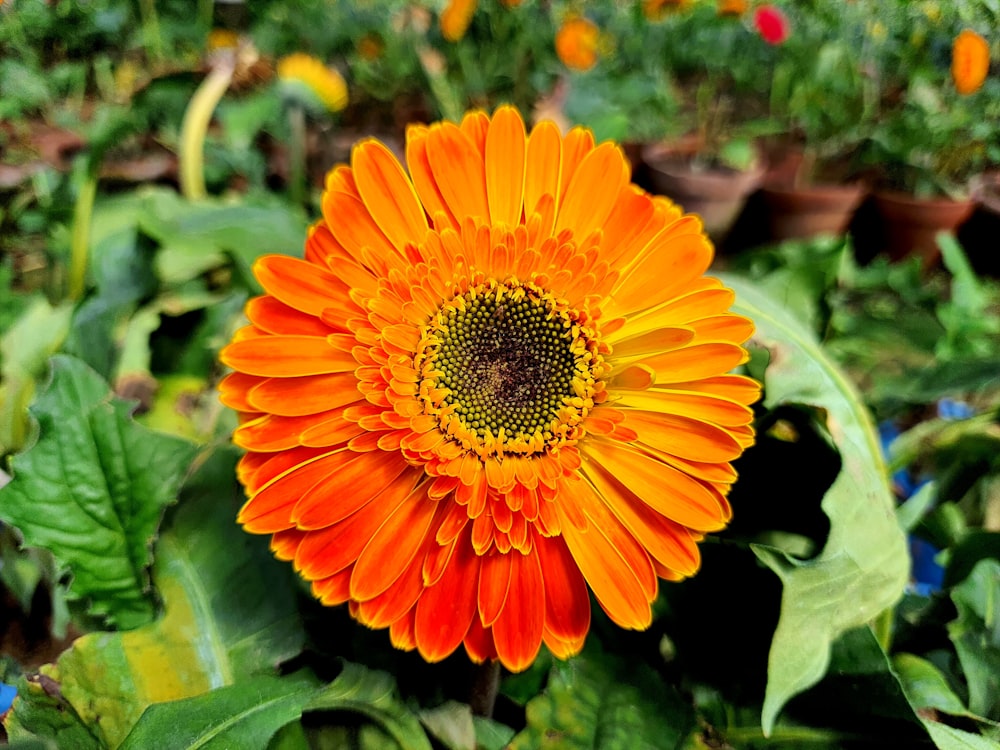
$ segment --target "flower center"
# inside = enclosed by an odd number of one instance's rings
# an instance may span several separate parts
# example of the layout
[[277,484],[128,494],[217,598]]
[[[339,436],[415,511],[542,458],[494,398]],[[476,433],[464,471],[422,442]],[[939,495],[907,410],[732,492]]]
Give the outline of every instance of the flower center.
[[576,428],[593,405],[593,386],[599,376],[601,358],[573,310],[537,286],[512,279],[505,282],[487,281],[443,304],[421,333],[425,346],[414,360],[424,379],[419,390],[425,413],[437,415],[441,431],[483,456],[501,452],[534,453],[579,436]]

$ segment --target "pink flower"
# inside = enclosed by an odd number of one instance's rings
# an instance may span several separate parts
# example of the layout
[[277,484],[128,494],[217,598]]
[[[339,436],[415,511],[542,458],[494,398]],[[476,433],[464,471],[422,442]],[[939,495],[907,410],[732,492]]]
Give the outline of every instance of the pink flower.
[[762,5],[757,8],[754,14],[754,25],[761,36],[768,44],[779,45],[787,39],[790,33],[790,25],[788,19],[780,9],[773,5]]

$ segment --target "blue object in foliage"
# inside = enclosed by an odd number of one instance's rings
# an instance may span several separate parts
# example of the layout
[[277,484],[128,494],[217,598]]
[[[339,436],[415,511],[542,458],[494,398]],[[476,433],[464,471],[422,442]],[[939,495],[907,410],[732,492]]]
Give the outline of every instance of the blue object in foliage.
[[9,710],[17,693],[16,688],[15,687],[4,683],[0,683],[0,714],[2,714]]
[[947,398],[941,398],[937,404],[937,409],[938,417],[947,420],[957,420],[966,419],[972,417],[975,413],[972,407],[963,401]]

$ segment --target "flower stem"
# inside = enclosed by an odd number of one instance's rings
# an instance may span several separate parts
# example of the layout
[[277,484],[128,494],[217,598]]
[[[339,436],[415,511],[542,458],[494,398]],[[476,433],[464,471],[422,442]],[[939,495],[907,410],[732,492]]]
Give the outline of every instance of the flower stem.
[[75,302],[82,298],[86,285],[86,275],[90,245],[90,228],[97,187],[97,165],[88,165],[83,182],[80,187],[74,207],[70,246],[70,262],[68,276],[68,295],[70,300]]
[[308,192],[306,173],[307,132],[305,110],[301,105],[292,102],[288,107],[288,115],[290,130],[289,157],[289,187],[291,200],[298,206],[303,206],[306,200]]
[[491,717],[493,712],[499,686],[500,672],[500,663],[496,660],[488,660],[476,667],[470,694],[469,704],[474,715],[486,717]]
[[230,84],[235,70],[235,50],[221,50],[211,70],[192,97],[185,112],[182,126],[179,153],[179,165],[181,189],[184,196],[190,200],[203,199],[207,194],[204,177],[204,143],[213,112]]

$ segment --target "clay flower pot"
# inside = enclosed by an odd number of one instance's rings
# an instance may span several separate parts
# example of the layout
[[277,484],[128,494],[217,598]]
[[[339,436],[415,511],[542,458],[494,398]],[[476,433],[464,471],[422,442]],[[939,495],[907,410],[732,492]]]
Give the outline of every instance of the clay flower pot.
[[796,238],[809,238],[824,234],[841,235],[845,233],[855,211],[867,194],[867,188],[862,182],[842,185],[825,184],[796,187],[787,187],[765,184],[761,190],[768,213],[768,224],[771,238],[778,241]]
[[911,255],[920,256],[924,269],[934,266],[940,260],[940,250],[936,238],[938,233],[943,231],[953,233],[973,212],[976,203],[971,199],[957,200],[942,197],[925,199],[894,191],[879,191],[874,194],[874,202],[882,223],[885,249],[891,259],[898,260]]
[[688,149],[664,143],[653,143],[644,147],[642,156],[647,168],[647,177],[654,190],[682,206],[685,211],[700,215],[707,233],[717,244],[723,239],[735,221],[749,196],[759,185],[764,173],[764,166],[759,162],[747,172],[724,168],[710,169],[695,169],[691,162],[692,155]]

